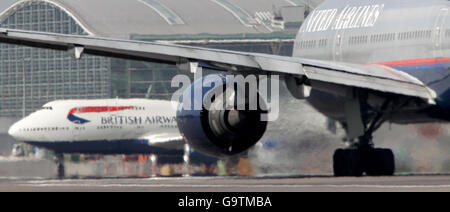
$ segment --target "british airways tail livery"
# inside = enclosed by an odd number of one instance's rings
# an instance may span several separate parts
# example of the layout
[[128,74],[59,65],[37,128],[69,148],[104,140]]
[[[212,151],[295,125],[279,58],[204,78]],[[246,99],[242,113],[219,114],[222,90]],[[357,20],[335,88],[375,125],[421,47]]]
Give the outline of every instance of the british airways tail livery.
[[[281,75],[293,97],[305,99],[326,116],[339,122],[347,130],[347,140],[351,142],[350,148],[337,150],[333,157],[333,167],[335,176],[388,175],[393,175],[395,170],[394,156],[392,150],[375,148],[372,135],[384,122],[405,123],[450,122],[450,2],[446,0],[327,0],[312,11],[303,24],[296,37],[293,55],[290,57],[202,48],[178,45],[103,38],[24,31],[11,29],[0,29],[0,42],[67,51],[77,59],[83,54],[88,54],[129,58],[178,65],[187,71],[196,72],[198,66],[234,74]],[[238,154],[245,151],[260,140],[266,129],[266,122],[256,118],[268,112],[264,110],[204,109],[198,110],[181,109],[177,111],[177,123],[182,135],[191,146],[205,153],[222,156]],[[202,87],[204,92],[196,101],[205,103],[205,97],[222,89],[226,83],[219,83],[213,88]],[[89,113],[75,113],[73,115],[77,125],[90,123]],[[221,104],[221,98],[214,98],[212,104]],[[304,88],[312,89],[310,95],[304,95]],[[191,86],[196,87],[203,85],[198,83]]]

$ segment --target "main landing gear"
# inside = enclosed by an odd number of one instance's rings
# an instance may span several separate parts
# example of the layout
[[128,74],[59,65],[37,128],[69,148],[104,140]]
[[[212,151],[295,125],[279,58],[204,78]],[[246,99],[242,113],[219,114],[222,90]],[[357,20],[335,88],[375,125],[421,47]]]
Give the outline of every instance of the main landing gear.
[[[395,166],[394,155],[391,149],[387,149],[375,148],[371,145],[367,146],[362,146],[356,145],[347,149],[339,149],[335,151],[333,158],[333,168],[335,176],[362,176],[364,172],[367,176],[392,176],[395,171]],[[366,142],[365,138],[360,138],[358,143],[361,144],[367,143]]]
[[339,149],[335,151],[333,158],[333,168],[335,176],[362,176],[364,173],[369,176],[390,176],[394,175],[395,169],[395,161],[393,152],[389,149],[374,148],[372,140],[372,135],[382,124],[385,120],[390,102],[391,101],[385,101],[381,108],[377,111],[375,115],[369,118],[361,113],[361,105],[360,100],[357,98],[346,102],[345,106],[346,110],[346,122],[344,125],[347,131],[347,135],[350,141],[352,141],[350,146],[346,149]]

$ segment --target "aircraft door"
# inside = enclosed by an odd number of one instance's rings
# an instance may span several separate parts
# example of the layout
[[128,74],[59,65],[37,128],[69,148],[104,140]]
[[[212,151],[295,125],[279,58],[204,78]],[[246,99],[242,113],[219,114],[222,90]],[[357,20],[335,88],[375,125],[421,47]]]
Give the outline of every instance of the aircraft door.
[[336,61],[342,61],[342,54],[343,36],[343,30],[337,30],[337,31],[334,37],[333,48],[332,50],[333,54],[333,60]]
[[445,35],[445,32],[444,25],[449,12],[449,8],[445,7],[440,9],[433,29],[433,35],[434,57],[443,57],[442,44],[443,46],[443,39]]
[[84,127],[78,124],[74,124],[70,127],[71,131],[70,129],[72,136],[72,141],[79,141],[82,128]]

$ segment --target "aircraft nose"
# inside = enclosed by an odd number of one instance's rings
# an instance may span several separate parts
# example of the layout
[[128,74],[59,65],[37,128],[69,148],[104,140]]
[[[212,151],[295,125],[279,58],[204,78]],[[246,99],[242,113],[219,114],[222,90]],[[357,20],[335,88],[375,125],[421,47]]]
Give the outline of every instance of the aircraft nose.
[[19,135],[19,124],[18,122],[14,124],[9,128],[8,133],[8,134],[14,138],[17,138]]

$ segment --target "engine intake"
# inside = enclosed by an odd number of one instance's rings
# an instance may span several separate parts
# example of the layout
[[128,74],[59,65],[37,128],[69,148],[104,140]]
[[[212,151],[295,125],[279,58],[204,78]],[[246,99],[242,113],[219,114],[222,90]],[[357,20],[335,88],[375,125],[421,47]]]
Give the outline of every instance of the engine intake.
[[[210,75],[193,83],[190,88],[186,90],[180,101],[179,107],[177,113],[177,123],[180,131],[184,138],[194,149],[205,154],[217,157],[225,157],[239,154],[247,150],[259,141],[266,131],[267,125],[267,121],[261,121],[261,115],[267,113],[264,100],[260,97],[259,93],[253,95],[246,90],[244,101],[237,101],[237,86],[228,84],[225,77],[218,75]],[[186,101],[193,104],[201,103],[202,107],[195,110],[185,106]],[[195,95],[194,93],[196,86],[202,86],[202,95]],[[209,80],[215,78],[214,84],[208,87],[203,86],[204,82]],[[258,108],[251,107],[252,99],[257,99]],[[228,103],[231,98],[233,105]],[[258,98],[250,98],[255,96]]]

